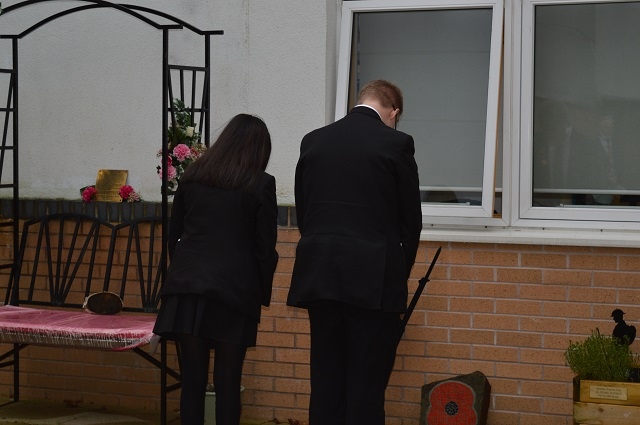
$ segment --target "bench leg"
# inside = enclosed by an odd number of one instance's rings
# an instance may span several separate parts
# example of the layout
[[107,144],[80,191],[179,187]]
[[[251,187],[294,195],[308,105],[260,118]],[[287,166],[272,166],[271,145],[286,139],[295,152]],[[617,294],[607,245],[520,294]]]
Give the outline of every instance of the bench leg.
[[20,397],[20,393],[19,370],[19,353],[21,349],[20,344],[14,344],[14,351],[13,355],[14,361],[13,360],[14,382],[13,384],[14,388],[14,402],[18,402]]
[[160,370],[161,374],[161,416],[160,421],[161,425],[166,425],[167,421],[167,353],[166,340],[162,339],[161,342],[161,366]]

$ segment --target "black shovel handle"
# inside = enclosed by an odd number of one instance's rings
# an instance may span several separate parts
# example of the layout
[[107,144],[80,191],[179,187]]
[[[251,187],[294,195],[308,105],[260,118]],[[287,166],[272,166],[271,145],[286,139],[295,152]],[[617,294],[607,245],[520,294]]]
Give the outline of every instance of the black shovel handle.
[[413,296],[405,314],[402,319],[400,337],[401,338],[404,333],[406,326],[411,315],[425,287],[427,282],[429,281],[429,277],[436,263],[441,251],[442,247],[440,246],[437,250],[425,275],[425,276],[419,279],[419,284]]

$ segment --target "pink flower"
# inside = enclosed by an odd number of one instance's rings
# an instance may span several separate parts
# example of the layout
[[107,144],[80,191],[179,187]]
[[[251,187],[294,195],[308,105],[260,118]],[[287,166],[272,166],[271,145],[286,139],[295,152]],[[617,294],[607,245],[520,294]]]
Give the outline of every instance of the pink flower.
[[130,202],[139,202],[140,200],[140,195],[129,185],[123,185],[125,186],[121,186],[119,190],[119,194],[123,201]]
[[[168,157],[167,160],[168,164],[167,173],[167,179],[170,181],[176,178],[178,174],[178,170],[172,164],[171,166],[172,162],[170,157]],[[163,166],[159,165],[156,167],[159,178],[162,178],[162,167]]]
[[168,177],[167,175],[168,180],[172,180],[176,178],[177,176],[177,170],[174,166],[170,165],[169,166],[167,170]]
[[82,198],[84,202],[90,202],[95,199],[97,192],[97,191],[94,186],[87,186],[82,192]]
[[183,162],[183,161],[191,156],[191,150],[188,145],[182,144],[178,144],[173,150],[173,155],[179,160],[177,161]]
[[128,200],[131,194],[135,192],[133,188],[129,185],[124,185],[120,187],[119,192],[120,197],[124,200]]
[[132,202],[130,203],[142,201],[140,196],[137,192],[133,191],[127,200],[127,202]]

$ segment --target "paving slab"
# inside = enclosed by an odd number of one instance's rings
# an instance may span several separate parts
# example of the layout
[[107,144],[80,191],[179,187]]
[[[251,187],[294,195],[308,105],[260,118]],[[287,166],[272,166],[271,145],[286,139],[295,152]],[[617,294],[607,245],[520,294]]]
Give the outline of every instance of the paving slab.
[[[17,402],[0,398],[0,425],[10,424],[17,425],[104,425],[110,424],[117,425],[132,425],[159,424],[159,412],[155,411],[136,410],[131,408],[114,408],[90,404],[86,405],[79,403],[66,403],[61,401],[39,400],[25,400]],[[168,412],[168,425],[180,425],[179,417],[177,412]]]
[[[159,411],[136,410],[131,408],[117,408],[88,404],[46,400],[23,400],[19,402],[14,402],[9,399],[0,397],[0,425],[151,425],[157,425],[160,421]],[[288,421],[281,422],[276,420],[248,420],[242,420],[241,425],[273,425],[277,424],[290,425]],[[168,412],[167,425],[180,425],[179,412]]]

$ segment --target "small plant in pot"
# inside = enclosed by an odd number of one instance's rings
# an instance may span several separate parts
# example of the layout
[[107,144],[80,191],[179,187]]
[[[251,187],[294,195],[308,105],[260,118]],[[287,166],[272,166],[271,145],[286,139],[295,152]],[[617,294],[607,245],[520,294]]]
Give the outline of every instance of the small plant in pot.
[[619,382],[628,382],[633,375],[632,371],[638,368],[637,360],[627,344],[622,343],[616,338],[604,335],[596,328],[588,338],[581,342],[570,342],[569,346],[565,353],[566,363],[575,374],[577,379]]

